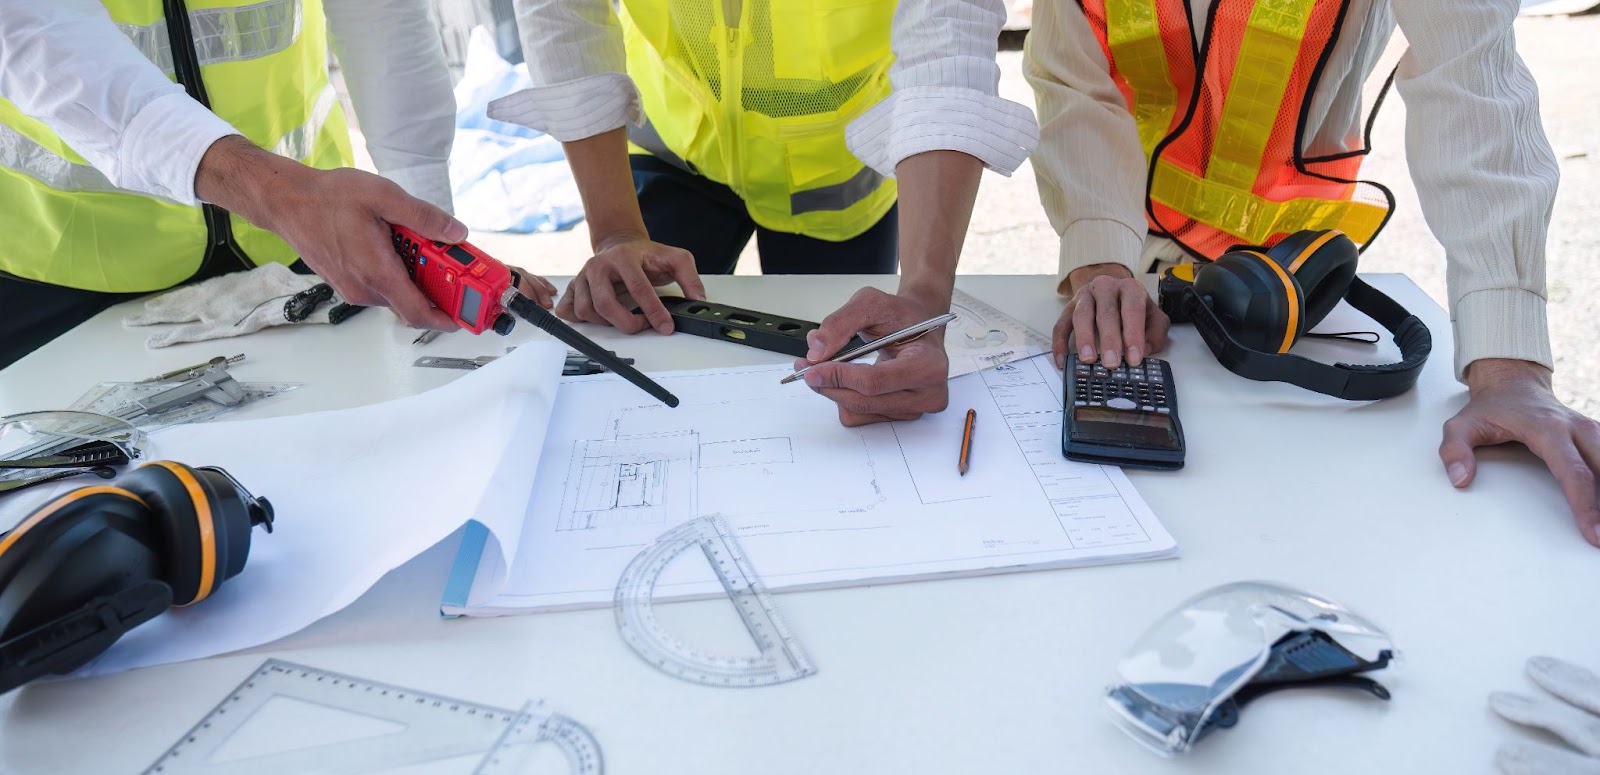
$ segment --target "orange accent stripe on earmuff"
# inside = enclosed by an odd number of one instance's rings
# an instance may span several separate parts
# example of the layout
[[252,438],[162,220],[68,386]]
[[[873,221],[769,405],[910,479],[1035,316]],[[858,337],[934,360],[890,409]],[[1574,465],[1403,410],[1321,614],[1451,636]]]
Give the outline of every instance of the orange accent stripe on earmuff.
[[201,573],[195,597],[190,601],[177,607],[185,607],[204,600],[213,590],[216,568],[215,531],[209,499],[201,485],[191,472],[179,465],[170,461],[153,461],[147,465],[159,466],[172,472],[184,486],[194,506],[199,534],[201,557]]
[[1284,288],[1288,302],[1288,315],[1285,334],[1277,353],[1287,353],[1294,341],[1298,325],[1298,319],[1300,304],[1295,287],[1295,282],[1289,273],[1275,261],[1252,251],[1246,251],[1261,258],[1261,262],[1270,268],[1279,278]]
[[1337,236],[1342,236],[1343,233],[1337,230],[1328,230],[1300,252],[1288,268],[1288,272],[1292,274],[1297,272],[1300,267],[1325,244]]
[[115,494],[127,497],[148,508],[148,504],[132,492],[112,486],[101,485],[84,487],[73,491],[45,505],[22,522],[0,541],[0,554],[4,554],[23,534],[63,508],[72,503],[94,494]]

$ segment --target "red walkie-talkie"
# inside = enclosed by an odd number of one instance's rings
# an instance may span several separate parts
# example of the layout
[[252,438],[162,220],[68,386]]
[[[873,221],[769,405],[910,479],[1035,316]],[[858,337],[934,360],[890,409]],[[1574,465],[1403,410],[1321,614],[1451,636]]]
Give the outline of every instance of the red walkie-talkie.
[[677,407],[679,400],[657,383],[563,322],[517,290],[519,276],[507,266],[466,242],[451,244],[425,239],[406,227],[391,225],[394,249],[401,258],[412,280],[428,300],[452,317],[459,325],[475,334],[491,329],[502,335],[508,334],[516,322],[507,311],[512,312],[631,382],[671,407]]

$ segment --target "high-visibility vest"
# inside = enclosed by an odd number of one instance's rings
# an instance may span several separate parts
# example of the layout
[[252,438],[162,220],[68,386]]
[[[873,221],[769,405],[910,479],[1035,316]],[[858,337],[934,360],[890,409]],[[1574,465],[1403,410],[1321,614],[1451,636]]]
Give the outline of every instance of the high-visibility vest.
[[[100,292],[144,292],[172,287],[194,276],[208,258],[229,270],[272,262],[293,263],[296,252],[280,238],[212,205],[194,206],[116,187],[43,123],[22,113],[14,103],[0,98],[0,228],[7,245],[0,253],[0,272],[28,280]],[[322,169],[351,165],[349,129],[328,76],[326,35],[321,0],[187,0],[188,35],[175,51],[161,0],[102,0],[116,25],[147,58],[194,94],[203,93],[211,110],[260,147]]]
[[769,229],[839,242],[859,235],[879,221],[895,202],[895,184],[856,159],[845,146],[845,125],[889,94],[890,34],[895,0],[622,0],[621,9],[629,73],[639,89],[646,125],[629,129],[632,147],[729,187],[743,199],[754,222]]
[[1339,229],[1364,246],[1386,222],[1393,203],[1376,201],[1355,179],[1365,150],[1318,159],[1303,155],[1303,108],[1317,86],[1324,58],[1337,40],[1342,16],[1342,0],[1221,0],[1214,5],[1206,42],[1198,54],[1186,0],[1080,0],[1136,124],[1149,169],[1146,209],[1151,232],[1170,237],[1199,257],[1214,258],[1238,244],[1269,245],[1301,229]]

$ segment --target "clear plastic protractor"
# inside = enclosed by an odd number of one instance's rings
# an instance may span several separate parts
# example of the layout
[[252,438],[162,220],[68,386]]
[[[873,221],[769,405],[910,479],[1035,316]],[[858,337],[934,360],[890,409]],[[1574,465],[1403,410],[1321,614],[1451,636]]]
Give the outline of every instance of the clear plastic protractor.
[[565,757],[571,775],[604,775],[603,757],[599,744],[587,728],[569,717],[552,711],[544,700],[525,704],[499,739],[474,771],[474,775],[539,775],[553,770],[540,766],[539,753],[554,748]]

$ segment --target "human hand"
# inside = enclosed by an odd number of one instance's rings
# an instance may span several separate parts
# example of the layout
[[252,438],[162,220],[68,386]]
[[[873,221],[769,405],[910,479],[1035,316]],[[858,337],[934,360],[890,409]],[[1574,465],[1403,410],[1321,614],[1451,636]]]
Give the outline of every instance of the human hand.
[[[571,281],[556,308],[556,314],[565,320],[609,324],[628,334],[634,334],[652,327],[660,334],[671,334],[674,328],[671,316],[653,288],[676,280],[687,298],[702,300],[706,299],[704,286],[697,272],[693,256],[687,251],[653,242],[643,236],[626,235],[603,245]],[[618,298],[624,291],[638,304],[642,314],[634,314]]]
[[1600,677],[1581,667],[1551,657],[1537,656],[1528,660],[1526,671],[1532,681],[1561,701],[1496,691],[1489,698],[1490,706],[1497,714],[1514,723],[1548,731],[1577,750],[1576,752],[1533,741],[1519,741],[1502,745],[1496,755],[1496,765],[1504,775],[1550,775],[1556,773],[1600,773]]
[[1076,333],[1080,361],[1088,363],[1102,362],[1105,367],[1115,369],[1125,362],[1138,365],[1144,356],[1164,349],[1168,342],[1169,318],[1150,298],[1140,281],[1122,264],[1105,263],[1081,267],[1068,274],[1065,290],[1069,300],[1054,329],[1052,347],[1057,368],[1063,368],[1070,335]]
[[795,369],[811,367],[803,378],[808,386],[837,404],[841,424],[851,427],[878,422],[915,419],[926,413],[943,411],[948,403],[948,360],[944,348],[942,327],[902,344],[878,350],[876,364],[824,362],[840,351],[857,332],[870,339],[884,336],[940,314],[939,304],[906,296],[889,294],[871,287],[860,289],[842,308],[825,318],[817,329],[808,334],[808,356],[795,362]]
[[454,243],[466,238],[467,228],[441,209],[405,193],[398,185],[376,175],[352,169],[318,170],[260,149],[240,136],[220,138],[205,152],[196,175],[195,190],[199,199],[219,205],[278,235],[297,251],[301,258],[349,303],[364,306],[389,306],[408,326],[449,331],[460,327],[445,313],[434,307],[412,282],[392,248],[390,224],[406,226],[426,239]]
[[518,290],[523,296],[533,299],[540,306],[547,310],[553,309],[557,291],[554,285],[541,276],[533,274],[517,266],[508,266],[515,272],[519,279]]
[[1507,359],[1485,359],[1473,362],[1467,369],[1468,403],[1445,424],[1439,454],[1454,487],[1465,488],[1475,477],[1476,463],[1473,451],[1475,447],[1520,442],[1543,460],[1561,486],[1582,535],[1590,543],[1600,548],[1600,507],[1597,503],[1596,478],[1600,471],[1600,424],[1562,404],[1552,393],[1549,370],[1532,362]]

